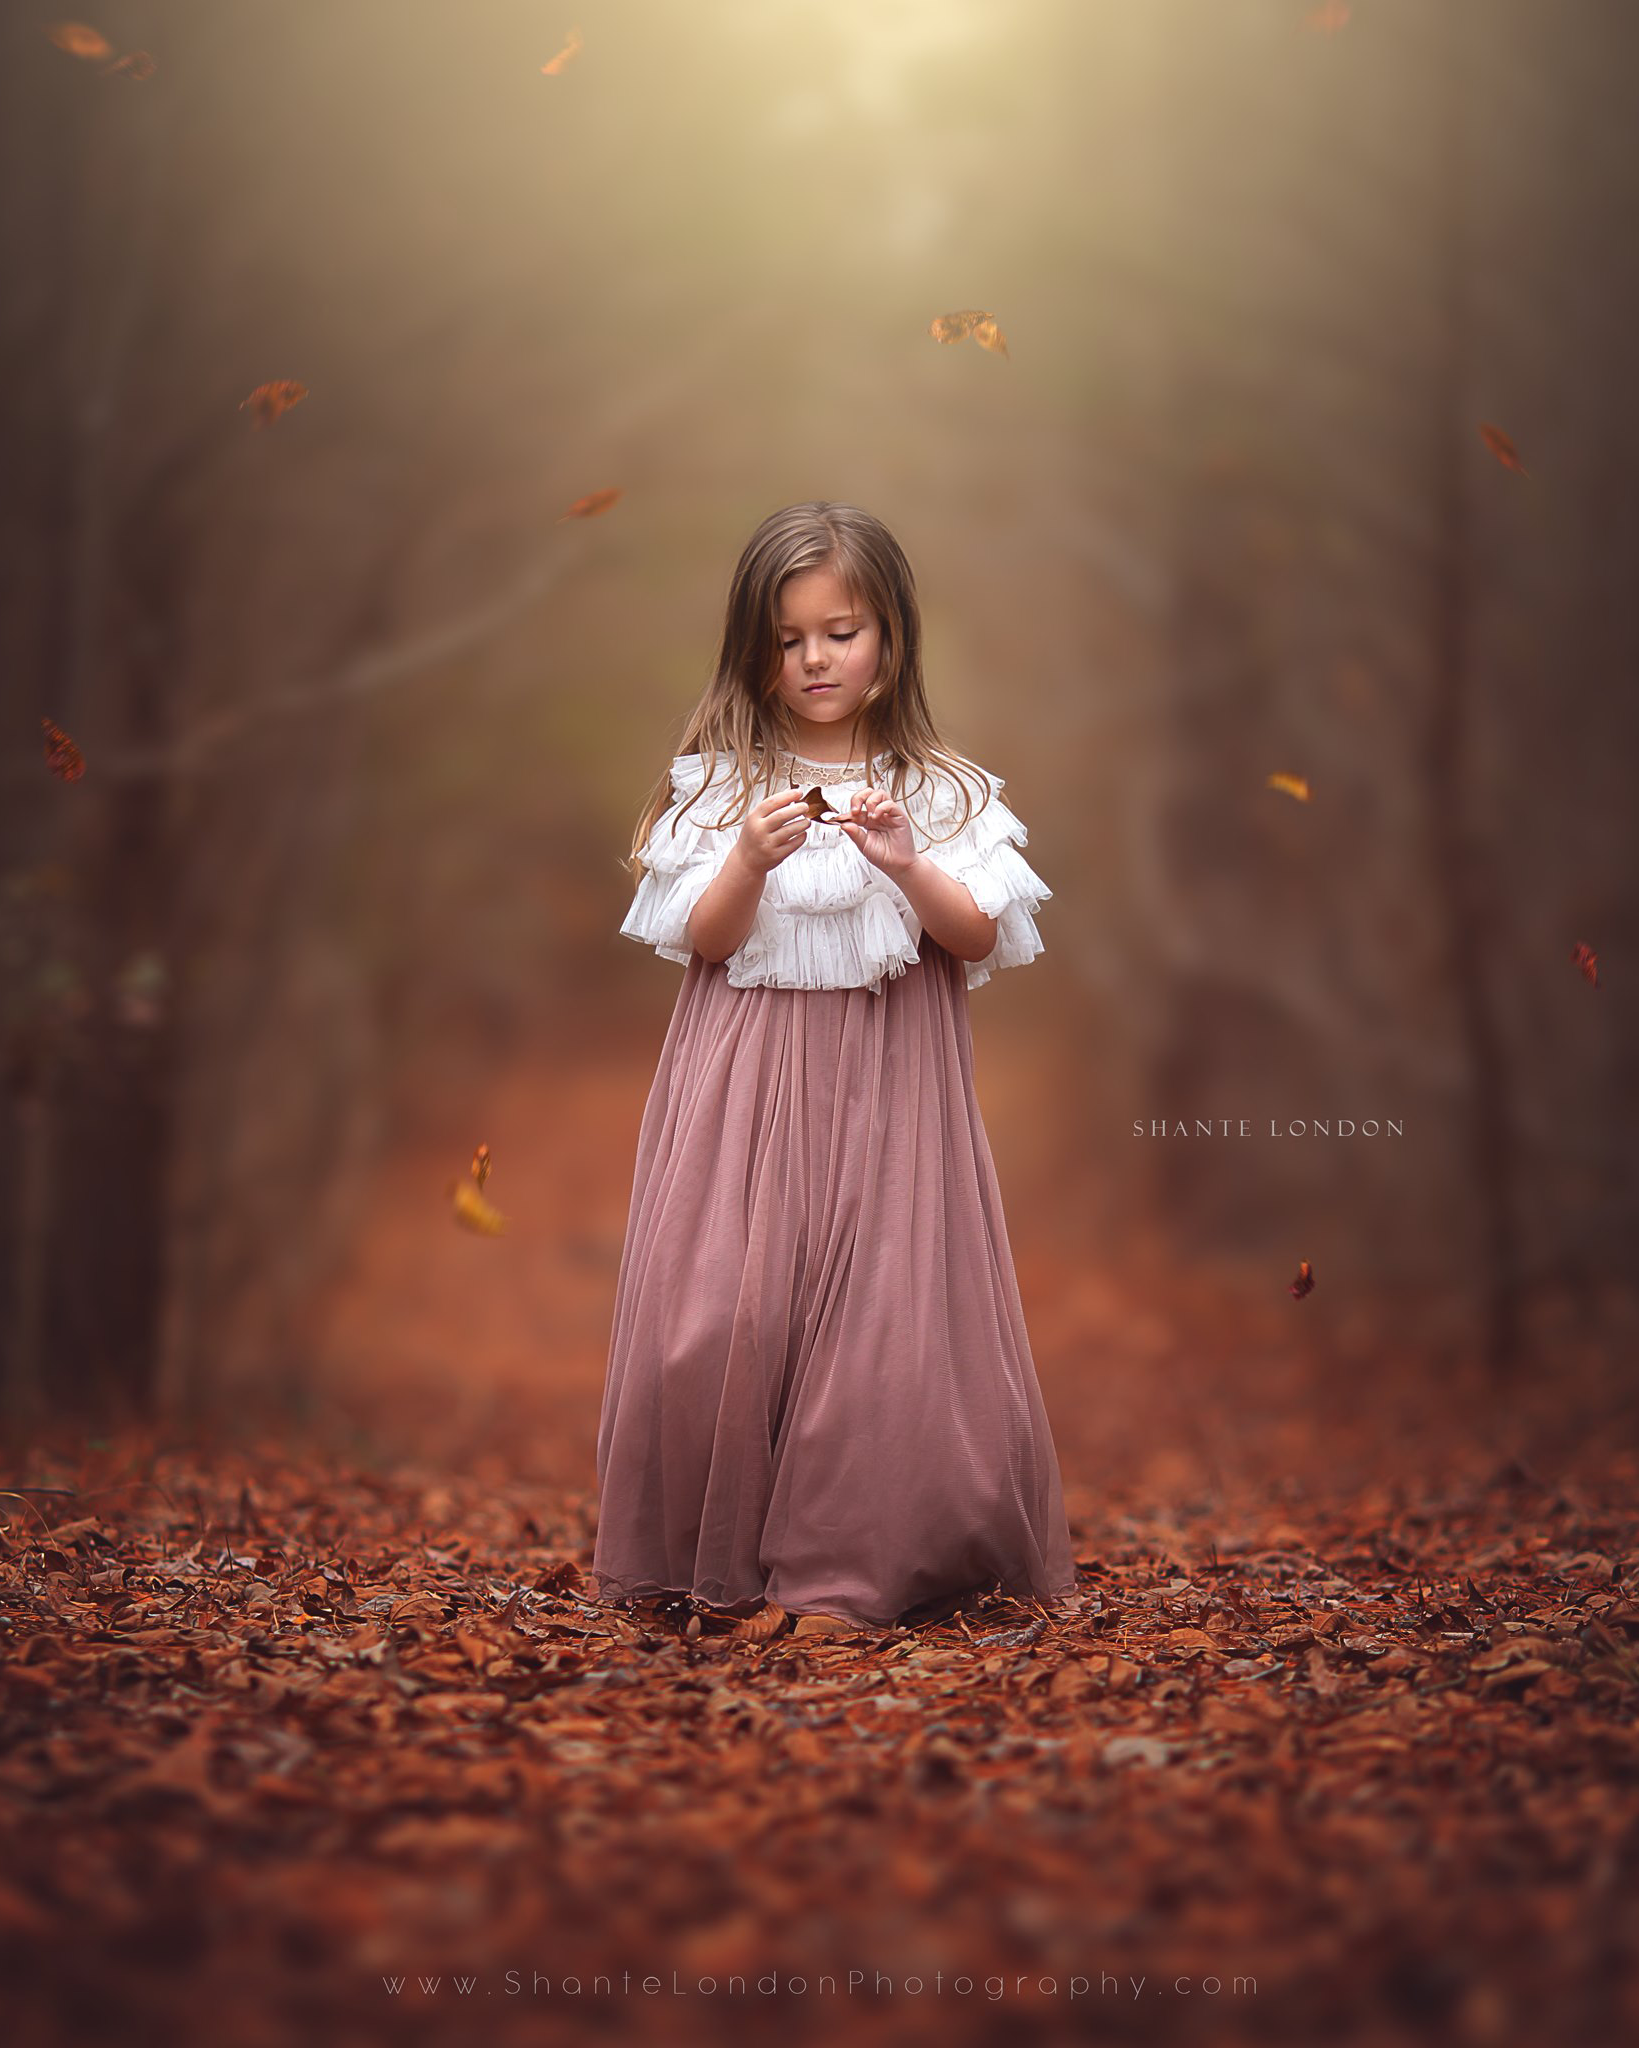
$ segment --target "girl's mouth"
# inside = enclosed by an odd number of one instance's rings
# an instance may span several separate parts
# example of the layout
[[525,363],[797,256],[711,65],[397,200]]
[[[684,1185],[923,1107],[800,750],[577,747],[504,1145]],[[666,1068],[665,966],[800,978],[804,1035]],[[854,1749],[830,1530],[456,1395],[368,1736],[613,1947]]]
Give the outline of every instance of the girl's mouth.
[[825,683],[813,685],[805,686],[805,692],[810,693],[826,690],[833,689],[838,686],[833,684]]

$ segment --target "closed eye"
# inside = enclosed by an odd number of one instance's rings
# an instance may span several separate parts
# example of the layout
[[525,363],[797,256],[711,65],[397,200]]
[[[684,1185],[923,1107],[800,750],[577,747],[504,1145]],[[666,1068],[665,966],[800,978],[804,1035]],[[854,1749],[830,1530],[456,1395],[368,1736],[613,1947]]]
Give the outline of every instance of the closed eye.
[[[859,628],[845,633],[834,633],[828,636],[834,640],[848,641],[855,637]],[[782,647],[788,650],[799,643],[795,641],[782,640]]]

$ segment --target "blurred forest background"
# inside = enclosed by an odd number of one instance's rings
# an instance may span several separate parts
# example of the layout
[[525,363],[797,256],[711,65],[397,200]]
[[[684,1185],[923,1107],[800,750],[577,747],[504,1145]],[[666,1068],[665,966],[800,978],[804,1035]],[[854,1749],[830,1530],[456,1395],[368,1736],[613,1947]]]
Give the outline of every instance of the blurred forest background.
[[[620,938],[632,824],[707,676],[730,569],[756,521],[792,500],[846,499],[885,518],[918,570],[930,691],[946,739],[1003,775],[1047,882],[1043,958],[975,995],[978,1076],[1048,1403],[1076,1482],[1131,1416],[1227,1459],[1226,1436],[1323,1400],[1354,1420],[1395,1382],[1497,1415],[1585,1398],[1610,1422],[1631,1416],[1638,1042],[1627,1009],[1639,898],[1635,142],[1639,14],[1619,0],[1385,0],[1349,9],[1271,0],[636,0],[210,7],[111,0],[93,18],[124,70],[63,50],[26,10],[2,27],[5,434],[0,863],[4,1054],[0,1383],[10,1416],[421,1401],[448,1435],[525,1402],[542,1466],[586,1485],[638,1122],[681,971]],[[483,1141],[505,1237],[459,1231],[446,1191]],[[1273,1139],[1269,1120],[1376,1116],[1404,1138]],[[993,312],[1009,354],[931,339],[934,315]],[[1135,1119],[1248,1118],[1246,1138],[1135,1138]],[[244,398],[287,377],[309,395],[263,428]],[[84,750],[83,779],[47,772],[42,717]],[[600,518],[561,516],[601,489],[622,494]]]

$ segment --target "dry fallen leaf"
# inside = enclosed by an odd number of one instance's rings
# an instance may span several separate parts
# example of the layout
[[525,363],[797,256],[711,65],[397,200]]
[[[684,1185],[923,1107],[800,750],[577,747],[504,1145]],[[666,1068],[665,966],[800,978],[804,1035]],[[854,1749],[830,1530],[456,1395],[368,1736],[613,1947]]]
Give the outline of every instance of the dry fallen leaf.
[[1301,1259],[1297,1275],[1289,1285],[1288,1291],[1296,1299],[1301,1299],[1314,1289],[1314,1279],[1311,1263]]
[[[411,1974],[417,1949],[457,1954],[498,2008],[521,1958],[616,1979],[642,1937],[698,1972],[768,1968],[796,1926],[810,1971],[867,1954],[903,1986],[940,1951],[1013,1993],[1021,1941],[1056,1949],[1142,1900],[1156,1969],[1194,1971],[1218,1941],[1254,1996],[1261,1966],[1317,2011],[1348,2002],[1336,2048],[1405,2038],[1407,2002],[1454,1947],[1484,1962],[1498,2005],[1462,2004],[1462,2039],[1501,2048],[1509,2012],[1588,2013],[1588,2039],[1621,2039],[1621,1969],[1631,1908],[1613,1792],[1629,1757],[1639,1679],[1634,1456],[1599,1432],[1575,1472],[1537,1473],[1482,1438],[1457,1388],[1434,1430],[1380,1440],[1380,1463],[1341,1483],[1336,1435],[1300,1406],[1260,1485],[1193,1495],[1136,1461],[1118,1500],[1089,1485],[1073,1531],[1082,1594],[1047,1617],[992,1587],[946,1620],[746,1641],[680,1594],[624,1616],[586,1598],[595,1501],[582,1486],[542,1477],[539,1445],[560,1410],[487,1403],[488,1433],[444,1428],[436,1467],[361,1434],[364,1459],[282,1434],[214,1449],[123,1425],[95,1441],[66,1433],[42,1487],[0,1489],[0,1604],[6,1612],[0,1933],[24,1960],[6,1974],[8,2039],[85,2037],[85,1955],[125,2035],[177,2044],[261,2038],[298,1961],[313,2009],[351,2010],[365,1972],[402,2011],[455,1980]],[[772,1812],[792,1823],[795,1853],[750,1890],[716,1883],[726,1848],[766,1838]],[[1373,1930],[1373,1962],[1340,1985],[1333,1911]],[[210,2016],[190,2025],[199,1999],[173,1955],[212,1959]],[[405,1387],[389,1381],[380,1402],[398,1429]]]
[[1574,947],[1571,957],[1589,983],[1598,989],[1598,957],[1596,952],[1584,942],[1578,942]]
[[1266,786],[1284,791],[1300,801],[1306,802],[1310,801],[1310,787],[1305,778],[1277,772],[1269,775],[1266,779]]

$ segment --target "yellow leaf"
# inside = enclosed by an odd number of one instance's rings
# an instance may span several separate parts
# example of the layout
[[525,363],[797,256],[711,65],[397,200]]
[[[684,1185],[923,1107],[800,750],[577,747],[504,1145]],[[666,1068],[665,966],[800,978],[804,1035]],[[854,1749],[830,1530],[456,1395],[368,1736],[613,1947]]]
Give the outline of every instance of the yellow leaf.
[[503,1215],[486,1200],[474,1182],[470,1180],[451,1182],[446,1191],[452,1199],[455,1219],[461,1226],[478,1234],[499,1235],[507,1230],[507,1222]]

